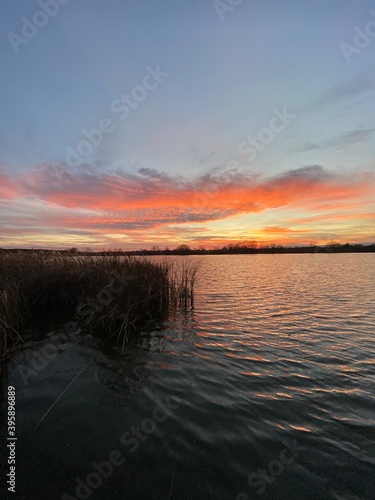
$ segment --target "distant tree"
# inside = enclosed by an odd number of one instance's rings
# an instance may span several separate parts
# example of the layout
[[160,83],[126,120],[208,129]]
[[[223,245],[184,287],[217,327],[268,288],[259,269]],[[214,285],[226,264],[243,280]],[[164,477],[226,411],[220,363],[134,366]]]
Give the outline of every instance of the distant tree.
[[252,249],[257,249],[258,247],[258,242],[257,244],[256,240],[251,240],[246,242],[246,247]]
[[180,253],[187,253],[191,251],[189,245],[185,244],[180,244],[176,249],[177,252]]
[[325,245],[328,247],[336,248],[341,246],[341,244],[339,242],[332,240],[330,242]]

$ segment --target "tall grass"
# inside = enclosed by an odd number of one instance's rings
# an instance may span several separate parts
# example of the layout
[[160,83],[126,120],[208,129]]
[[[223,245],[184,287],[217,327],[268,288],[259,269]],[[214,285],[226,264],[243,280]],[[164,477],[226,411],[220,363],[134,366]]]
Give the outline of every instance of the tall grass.
[[124,345],[131,331],[144,324],[165,317],[171,307],[192,307],[197,266],[187,262],[152,261],[140,258],[108,256],[96,257],[70,256],[65,253],[59,252],[44,254],[40,252],[26,253],[21,251],[17,253],[0,253],[0,359],[21,338],[24,332],[32,333],[34,327],[46,320],[70,319],[76,322],[79,328],[104,336],[114,336]]

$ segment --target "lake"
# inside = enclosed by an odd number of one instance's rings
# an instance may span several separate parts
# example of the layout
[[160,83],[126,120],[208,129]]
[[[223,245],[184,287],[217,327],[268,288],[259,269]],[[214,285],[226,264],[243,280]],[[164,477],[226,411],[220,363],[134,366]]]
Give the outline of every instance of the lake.
[[[303,255],[228,255],[189,257],[201,262],[193,311],[176,312],[166,321],[130,340],[123,355],[120,348],[101,345],[98,339],[76,335],[58,343],[48,359],[49,338],[22,344],[9,362],[5,384],[16,387],[17,433],[17,499],[151,499],[160,500],[333,499],[354,500],[375,498],[375,254],[307,254]],[[44,354],[37,365],[35,352]]]

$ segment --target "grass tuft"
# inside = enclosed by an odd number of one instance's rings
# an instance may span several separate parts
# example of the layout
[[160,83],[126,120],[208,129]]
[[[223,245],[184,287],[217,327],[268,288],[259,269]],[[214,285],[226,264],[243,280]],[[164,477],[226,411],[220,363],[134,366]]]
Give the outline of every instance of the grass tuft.
[[164,318],[170,309],[178,307],[187,308],[192,307],[197,269],[197,265],[184,260],[158,262],[136,257],[112,256],[89,257],[83,256],[71,256],[61,252],[44,254],[40,252],[26,253],[21,251],[16,253],[0,253],[0,358],[4,357],[25,332],[32,333],[34,327],[42,322],[68,318],[77,323],[78,328],[104,337],[113,336],[124,345],[131,331],[152,321]]

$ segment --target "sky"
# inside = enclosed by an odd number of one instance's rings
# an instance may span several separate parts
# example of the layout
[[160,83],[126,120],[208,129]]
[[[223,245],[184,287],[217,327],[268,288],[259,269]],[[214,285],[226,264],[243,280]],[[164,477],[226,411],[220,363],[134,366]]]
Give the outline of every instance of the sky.
[[369,0],[195,0],[185,2],[142,0],[5,0],[0,18],[0,247],[107,249],[173,248],[180,244],[209,248],[240,241],[293,245],[332,242],[375,243],[375,4]]

